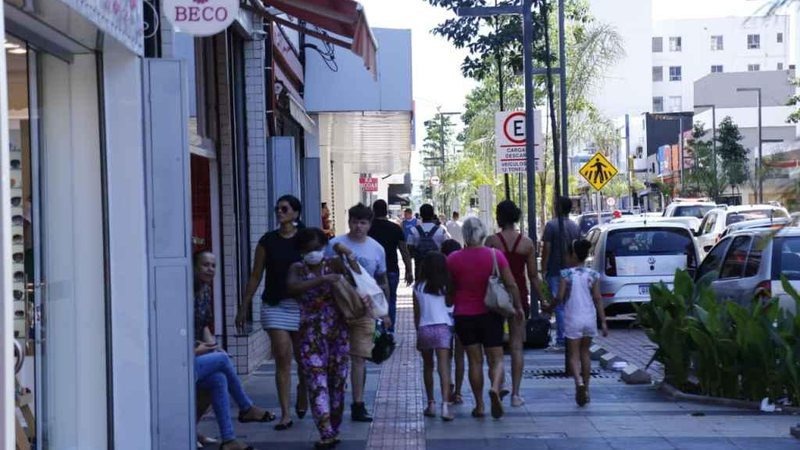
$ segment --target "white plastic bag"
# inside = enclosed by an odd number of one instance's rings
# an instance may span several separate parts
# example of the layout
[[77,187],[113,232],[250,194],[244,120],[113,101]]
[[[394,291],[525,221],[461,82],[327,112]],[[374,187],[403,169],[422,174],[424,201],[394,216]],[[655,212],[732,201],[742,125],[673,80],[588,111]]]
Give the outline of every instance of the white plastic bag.
[[377,319],[389,315],[389,308],[385,293],[372,276],[368,274],[364,267],[358,264],[360,273],[356,272],[349,264],[345,264],[350,271],[355,282],[357,291],[362,298],[370,298],[371,312],[372,317]]

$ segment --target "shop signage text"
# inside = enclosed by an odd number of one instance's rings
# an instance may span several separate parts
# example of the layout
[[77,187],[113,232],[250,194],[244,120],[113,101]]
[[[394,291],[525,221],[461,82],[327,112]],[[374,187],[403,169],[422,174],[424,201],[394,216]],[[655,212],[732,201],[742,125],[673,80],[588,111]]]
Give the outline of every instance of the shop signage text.
[[[526,173],[526,144],[525,113],[520,111],[498,112],[495,118],[496,168],[497,174]],[[541,126],[541,116],[540,111],[534,111],[534,159],[537,171],[542,171],[541,148],[542,139]]]
[[378,192],[378,178],[364,177],[360,177],[359,182],[362,191],[367,192]]
[[238,0],[164,0],[164,11],[170,21],[177,31],[197,36],[210,36],[223,31],[234,21],[238,14],[239,4]]

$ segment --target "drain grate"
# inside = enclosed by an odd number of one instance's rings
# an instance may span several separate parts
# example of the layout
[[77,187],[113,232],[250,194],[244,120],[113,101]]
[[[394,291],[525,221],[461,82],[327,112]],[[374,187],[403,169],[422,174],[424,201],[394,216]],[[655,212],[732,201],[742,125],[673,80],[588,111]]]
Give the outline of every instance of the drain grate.
[[[561,379],[572,378],[566,374],[563,369],[553,368],[547,368],[543,369],[523,369],[523,379]],[[614,379],[619,377],[618,373],[596,370],[591,370],[590,377],[594,379]]]

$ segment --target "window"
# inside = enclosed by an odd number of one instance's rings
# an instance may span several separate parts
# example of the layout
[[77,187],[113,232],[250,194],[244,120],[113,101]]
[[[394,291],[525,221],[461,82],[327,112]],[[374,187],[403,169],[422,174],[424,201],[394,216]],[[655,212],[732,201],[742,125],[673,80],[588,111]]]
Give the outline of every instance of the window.
[[664,104],[663,97],[658,96],[660,97],[653,97],[653,112],[663,112],[664,110]]
[[747,70],[750,72],[760,71],[760,65],[758,64],[748,64]]
[[779,43],[783,43],[783,34],[782,32],[778,32],[776,42]]
[[711,68],[711,73],[722,73],[723,71],[723,66],[721,65],[712,65]]
[[778,237],[774,239],[772,254],[772,271],[771,276],[772,280],[779,280],[782,275],[791,280],[800,280],[800,238],[796,237]]
[[737,278],[741,277],[744,271],[745,263],[751,240],[750,236],[741,236],[734,238],[729,251],[724,260],[720,272],[720,278]]
[[652,52],[657,53],[659,53],[663,51],[663,38],[661,37],[653,37],[652,40]]
[[760,49],[760,35],[758,34],[748,34],[747,37],[747,48],[750,49]]
[[[649,228],[630,228],[613,230],[609,231],[606,238],[605,253],[605,271],[607,276],[654,276],[674,274],[675,270],[679,268],[695,267],[694,242],[688,231],[676,228]],[[644,265],[648,258],[657,260]]]
[[719,35],[715,36],[711,36],[711,50],[714,51],[720,51],[724,49],[723,40],[723,36]]
[[754,239],[749,252],[745,267],[744,277],[752,277],[758,274],[762,259],[762,253],[765,246],[764,238],[757,236]]
[[678,112],[682,110],[682,97],[680,96],[670,96],[668,99],[669,112]]
[[682,77],[682,71],[681,66],[670,66],[669,71],[669,80],[672,81],[681,81]]
[[731,212],[726,218],[726,226],[737,223],[749,220],[766,219],[780,218],[787,217],[786,213],[779,209],[762,209],[760,210],[747,210],[739,212]]
[[780,62],[778,63],[777,64],[777,70],[783,70],[784,68],[784,63]]
[[723,240],[710,251],[704,259],[698,271],[697,275],[698,279],[713,271],[719,271],[723,257],[730,241],[731,240]]
[[661,66],[656,66],[652,67],[652,81],[655,82],[659,82],[663,81],[663,67]]
[[699,229],[701,230],[700,234],[703,235],[707,234],[713,231],[716,224],[717,218],[717,213],[710,213],[705,217],[704,222],[700,225]]
[[681,52],[682,50],[682,41],[681,37],[670,37],[669,40],[669,50],[672,52]]

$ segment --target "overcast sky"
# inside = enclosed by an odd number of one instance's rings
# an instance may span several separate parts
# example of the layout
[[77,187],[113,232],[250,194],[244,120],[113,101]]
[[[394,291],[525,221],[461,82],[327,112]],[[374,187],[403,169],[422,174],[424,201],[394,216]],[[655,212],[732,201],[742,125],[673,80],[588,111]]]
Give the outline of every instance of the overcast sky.
[[[431,29],[452,15],[442,9],[431,6],[424,0],[359,0],[364,7],[371,27],[392,28],[408,28],[412,29],[413,85],[416,114],[416,134],[417,148],[421,147],[423,137],[423,122],[434,115],[438,105],[445,111],[462,111],[466,95],[475,82],[463,78],[460,71],[460,65],[465,55],[451,46],[446,40],[430,33]],[[653,20],[751,15],[764,2],[760,0],[653,0]]]

